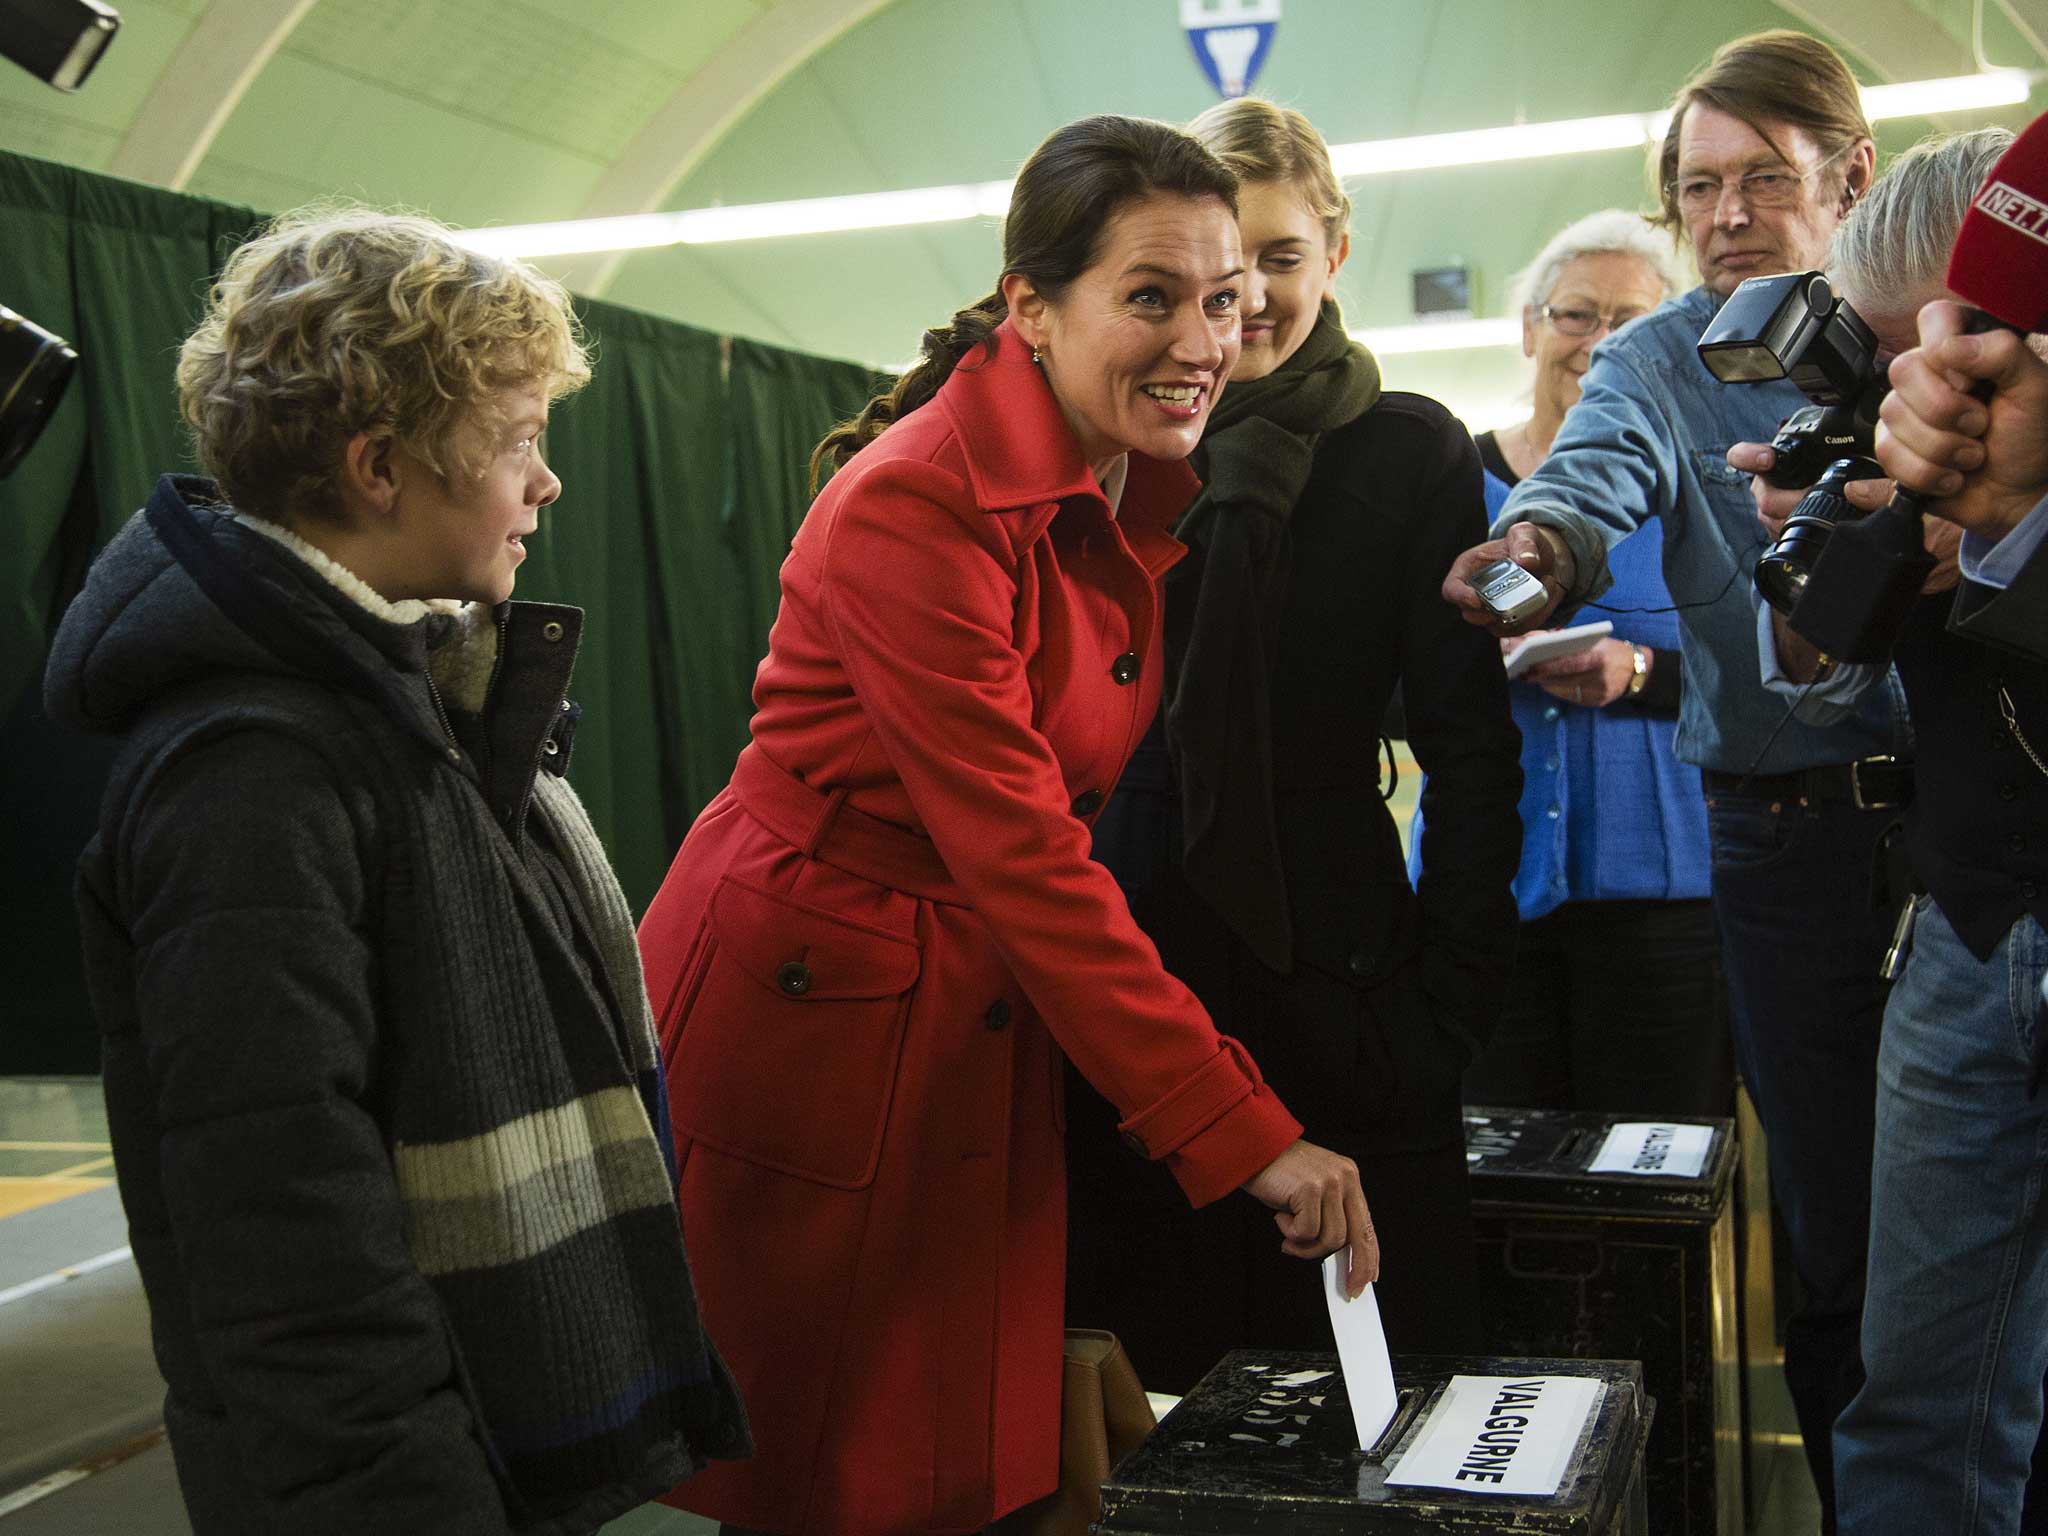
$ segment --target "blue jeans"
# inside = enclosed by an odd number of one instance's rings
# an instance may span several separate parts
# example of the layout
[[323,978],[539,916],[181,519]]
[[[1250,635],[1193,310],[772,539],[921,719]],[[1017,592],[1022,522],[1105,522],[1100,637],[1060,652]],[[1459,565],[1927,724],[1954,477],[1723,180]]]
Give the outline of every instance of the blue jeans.
[[2048,936],[2030,916],[2015,924],[1987,963],[1977,961],[1931,901],[1921,899],[1909,962],[1887,1009],[1880,1058],[1869,1282],[1862,1337],[1867,1382],[1839,1424],[1835,1439],[1843,1532],[1952,1536],[2015,1532],[2043,1413],[2043,1378],[2048,1369],[2048,1219],[2041,1196],[2048,1169],[2048,1094],[2033,1091],[2033,1057],[2041,1021],[2038,989],[2048,958]]
[[1870,900],[1877,843],[1896,815],[1849,806],[1718,795],[1709,798],[1713,899],[1721,930],[1736,1062],[1769,1140],[1771,1184],[1803,1295],[1786,1329],[1785,1375],[1820,1500],[1823,1532],[1834,1531],[1832,1427],[1863,1381],[1858,1345],[1867,1251],[1876,1064],[1887,991],[1879,972],[1895,916]]

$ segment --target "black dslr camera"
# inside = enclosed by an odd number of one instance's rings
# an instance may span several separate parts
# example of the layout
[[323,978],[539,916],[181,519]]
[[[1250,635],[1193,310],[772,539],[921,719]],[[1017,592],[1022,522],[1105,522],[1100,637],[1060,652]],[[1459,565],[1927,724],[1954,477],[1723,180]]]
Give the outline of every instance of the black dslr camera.
[[1698,352],[1706,368],[1725,384],[1791,379],[1813,403],[1784,420],[1771,444],[1777,460],[1765,480],[1784,490],[1813,484],[1830,463],[1842,458],[1871,456],[1878,408],[1888,387],[1876,364],[1877,342],[1866,323],[1818,271],[1750,279],[1740,285],[1699,340]]
[[0,304],[0,478],[5,478],[28,450],[59,401],[78,361],[78,354],[62,339]]
[[[1789,489],[1818,478],[1755,568],[1756,587],[1797,633],[1838,661],[1865,662],[1885,659],[1934,562],[1924,549],[1917,500],[1903,496],[1881,511],[1862,517],[1842,492],[1847,482],[1884,476],[1871,454],[1876,413],[1888,386],[1876,366],[1876,341],[1866,324],[1817,271],[1751,279],[1737,287],[1697,345],[1701,360],[1718,379],[1733,383],[1789,378],[1820,408],[1807,422],[1808,409],[1788,419],[1773,445],[1781,455],[1768,481]],[[1850,452],[1835,453],[1835,438],[1846,439]],[[1795,461],[1784,458],[1788,437]]]

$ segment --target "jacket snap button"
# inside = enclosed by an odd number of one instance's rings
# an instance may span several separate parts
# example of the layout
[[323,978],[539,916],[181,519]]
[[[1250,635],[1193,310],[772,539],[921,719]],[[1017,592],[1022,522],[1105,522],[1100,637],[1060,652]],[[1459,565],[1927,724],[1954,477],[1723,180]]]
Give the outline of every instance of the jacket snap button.
[[1105,797],[1101,789],[1089,789],[1073,799],[1070,807],[1072,814],[1081,817],[1091,815],[1102,807]]
[[1353,975],[1361,978],[1370,975],[1374,968],[1372,957],[1364,951],[1358,951],[1351,955],[1348,962],[1348,968]]
[[789,961],[782,964],[776,972],[777,984],[784,993],[792,997],[802,997],[812,988],[813,977],[809,967],[801,961]]
[[984,1017],[985,1026],[992,1031],[1000,1031],[1010,1023],[1012,1015],[1011,1005],[1006,998],[998,998],[988,1008]]
[[542,626],[542,634],[545,640],[552,642],[559,642],[563,637],[565,632],[562,624],[556,621],[549,621]]
[[1120,1139],[1123,1145],[1140,1157],[1149,1158],[1149,1152],[1143,1140],[1136,1133],[1127,1131],[1120,1134]]
[[546,755],[553,756],[558,754],[560,749],[558,743],[552,739],[547,739],[543,745],[543,749]]
[[1118,685],[1127,685],[1135,681],[1140,673],[1141,665],[1139,656],[1134,652],[1128,652],[1116,658],[1111,667],[1111,676]]
[[446,756],[449,761],[454,764],[459,764],[461,760],[461,753],[458,747],[450,746],[446,750]]

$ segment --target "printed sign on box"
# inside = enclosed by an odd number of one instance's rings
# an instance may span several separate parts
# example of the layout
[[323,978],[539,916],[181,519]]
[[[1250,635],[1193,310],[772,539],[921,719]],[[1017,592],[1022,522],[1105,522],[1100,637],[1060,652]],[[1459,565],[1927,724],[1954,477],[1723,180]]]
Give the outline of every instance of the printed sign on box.
[[1388,1485],[1435,1487],[1485,1494],[1549,1496],[1557,1492],[1573,1451],[1604,1390],[1596,1379],[1571,1376],[1457,1376],[1450,1379],[1416,1437],[1385,1475]]
[[1697,1177],[1704,1168],[1714,1134],[1711,1126],[1653,1122],[1615,1123],[1589,1167],[1588,1173],[1616,1173],[1652,1176]]

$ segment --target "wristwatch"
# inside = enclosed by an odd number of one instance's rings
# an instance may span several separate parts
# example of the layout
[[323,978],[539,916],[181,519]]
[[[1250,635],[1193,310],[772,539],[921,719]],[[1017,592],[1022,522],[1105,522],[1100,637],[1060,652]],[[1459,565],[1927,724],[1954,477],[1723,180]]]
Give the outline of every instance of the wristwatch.
[[1629,641],[1633,674],[1626,688],[1626,697],[1633,698],[1639,696],[1647,685],[1650,669],[1650,657],[1643,647]]

